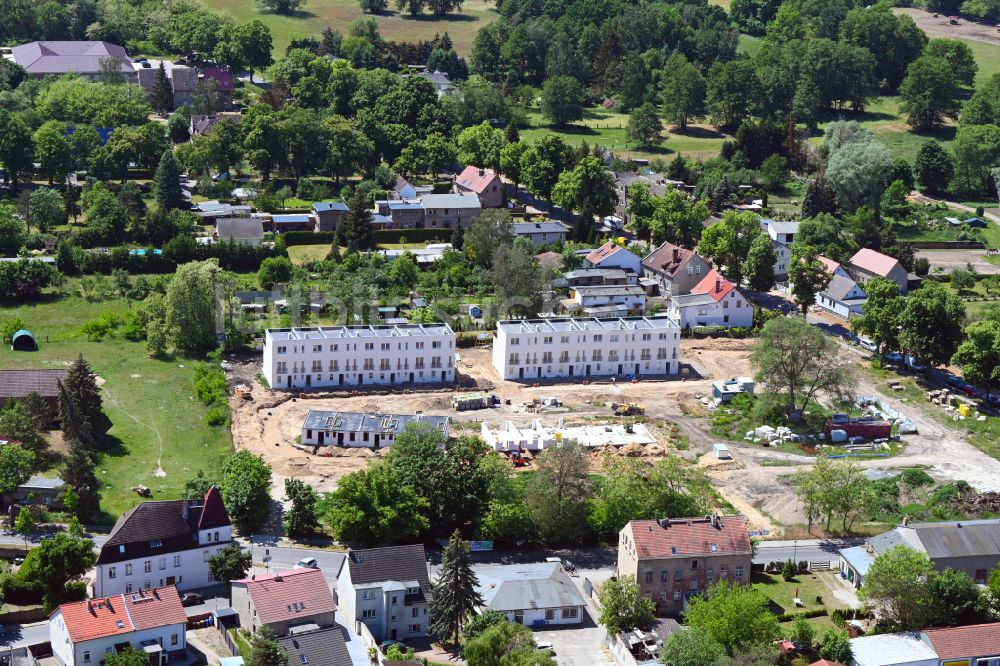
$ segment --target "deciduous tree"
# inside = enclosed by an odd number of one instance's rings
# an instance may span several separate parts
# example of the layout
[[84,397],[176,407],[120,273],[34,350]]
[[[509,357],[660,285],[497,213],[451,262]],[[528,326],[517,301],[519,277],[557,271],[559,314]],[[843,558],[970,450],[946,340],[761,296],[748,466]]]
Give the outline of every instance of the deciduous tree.
[[915,159],[913,170],[916,181],[927,191],[933,193],[946,190],[954,174],[954,162],[951,156],[942,148],[940,143],[932,138],[922,144]]
[[542,539],[548,543],[571,543],[579,541],[586,526],[585,517],[586,508],[584,500],[588,498],[590,490],[589,475],[589,466],[585,449],[575,442],[566,442],[563,446],[544,450],[537,459],[537,473],[531,480],[527,489],[528,504],[531,508]]
[[947,364],[957,350],[962,338],[962,327],[965,316],[965,307],[960,298],[939,284],[931,283],[909,295],[899,319],[900,331],[900,345],[906,352],[914,355],[922,361],[935,365]]
[[270,512],[271,504],[270,492],[271,468],[263,459],[246,450],[241,450],[229,458],[223,463],[220,481],[220,489],[228,513],[238,530],[245,536],[252,535],[255,529],[263,524]]
[[743,271],[744,260],[748,255],[752,244],[761,234],[759,217],[749,212],[725,211],[721,222],[708,227],[702,234],[698,246],[700,254],[709,257],[735,284],[742,284],[744,276]]
[[928,555],[904,545],[898,545],[879,555],[874,559],[864,580],[864,584],[858,594],[860,600],[876,610],[884,620],[899,630],[915,630],[923,626],[927,618],[927,608],[930,601],[927,582],[934,569]]
[[217,343],[216,328],[215,293],[219,269],[216,259],[197,262],[191,262],[178,266],[173,279],[169,284],[166,295],[166,325],[174,348],[183,352],[200,352],[213,348]]
[[430,502],[417,494],[411,486],[404,485],[396,471],[387,462],[379,461],[362,470],[348,474],[341,479],[336,490],[326,495],[320,505],[325,509],[325,519],[338,541],[354,543],[361,547],[370,547],[408,541],[417,538],[429,528],[430,524],[427,516]]
[[601,585],[598,592],[598,597],[600,601],[601,611],[598,621],[605,626],[610,635],[615,635],[623,631],[630,631],[636,628],[646,630],[655,622],[655,606],[652,601],[644,596],[638,585],[634,576],[621,576],[623,577],[610,579]]
[[777,618],[769,609],[768,599],[763,593],[753,587],[720,582],[708,588],[704,594],[692,598],[685,613],[686,624],[693,629],[700,630],[720,644],[731,654],[738,650],[773,641],[780,635]]
[[761,233],[752,241],[742,267],[742,271],[746,278],[747,285],[752,289],[764,292],[769,291],[775,285],[774,268],[777,259],[771,239],[767,234]]
[[285,498],[291,504],[285,513],[283,520],[283,524],[286,534],[293,537],[308,535],[315,531],[318,524],[316,507],[319,497],[315,490],[300,479],[286,478],[284,482]]
[[663,128],[661,120],[654,105],[648,102],[633,110],[629,115],[626,133],[627,140],[636,142],[642,146],[651,146],[660,144],[663,140],[662,132]]
[[555,125],[563,125],[575,120],[583,119],[583,109],[586,98],[586,94],[583,88],[575,78],[568,76],[556,76],[546,79],[542,90],[541,105],[542,114]]
[[689,122],[699,120],[705,113],[706,82],[696,66],[689,62],[683,54],[676,52],[668,58],[661,75],[661,88],[660,97],[665,119],[672,123],[682,131],[686,130]]
[[880,354],[887,350],[895,350],[899,348],[899,321],[907,301],[901,296],[897,283],[877,276],[863,285],[867,299],[862,308],[862,314],[851,319],[852,329],[870,338],[876,344],[876,351]]
[[907,69],[907,74],[900,86],[901,110],[907,114],[907,123],[917,131],[929,131],[938,127],[947,119],[957,118],[960,105],[958,99],[958,87],[955,75],[949,63],[936,56],[927,54],[912,62]]

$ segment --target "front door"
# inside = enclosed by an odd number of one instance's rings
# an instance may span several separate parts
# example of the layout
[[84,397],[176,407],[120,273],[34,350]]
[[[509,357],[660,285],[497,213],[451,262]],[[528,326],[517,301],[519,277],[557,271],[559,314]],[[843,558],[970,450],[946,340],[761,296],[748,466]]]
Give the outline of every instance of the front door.
[[341,372],[341,374],[338,374],[338,385],[342,385],[344,382],[344,376]]
[[307,374],[306,377],[306,386],[309,387],[311,386],[311,374]]
[[344,442],[344,433],[342,432],[338,432],[337,435],[337,440],[338,446],[343,446]]
[[588,364],[586,367],[586,374],[588,377],[591,373],[591,366]]
[[523,379],[524,377],[524,368],[522,367],[523,368],[519,368],[519,379]]
[[571,366],[569,366],[569,375],[571,378],[574,374],[574,368],[571,364]]
[[380,434],[375,433],[374,438],[374,448],[377,449],[380,447]]
[[326,432],[320,431],[318,433],[318,444],[320,445],[324,445],[324,441],[325,433]]
[[391,631],[390,629],[390,640],[396,640],[397,638],[397,631],[396,629],[392,629]]
[[619,364],[618,366],[618,370],[617,374],[620,375],[623,373],[623,368],[622,364]]
[[390,376],[390,382],[391,384],[395,384],[395,373],[391,373]]
[[290,374],[287,378],[287,388],[291,388],[292,384],[292,377]]
[[637,377],[640,373],[640,364],[636,363],[638,364],[635,364],[635,374]]
[[412,383],[414,382],[414,374],[415,373],[411,372],[409,374],[409,382]]
[[514,622],[518,624],[523,624],[524,620],[523,612],[515,612],[514,615]]

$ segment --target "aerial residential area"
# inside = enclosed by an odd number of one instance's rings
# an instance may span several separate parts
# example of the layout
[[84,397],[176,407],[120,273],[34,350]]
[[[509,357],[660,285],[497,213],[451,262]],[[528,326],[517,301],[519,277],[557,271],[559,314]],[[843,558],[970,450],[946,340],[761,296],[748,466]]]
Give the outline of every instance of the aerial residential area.
[[993,0],[209,0],[8,0],[0,15],[0,666],[1000,666],[1000,2]]

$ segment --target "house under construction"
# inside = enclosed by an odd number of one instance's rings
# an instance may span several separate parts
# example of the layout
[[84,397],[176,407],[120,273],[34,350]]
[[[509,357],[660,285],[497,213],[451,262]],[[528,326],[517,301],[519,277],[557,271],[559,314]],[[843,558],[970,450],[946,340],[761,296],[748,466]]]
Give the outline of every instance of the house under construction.
[[447,437],[449,432],[450,418],[446,416],[430,416],[422,414],[409,415],[310,410],[307,415],[302,426],[301,443],[308,446],[336,446],[345,447],[384,448],[392,445],[396,437],[411,423],[422,422],[427,423],[438,429]]

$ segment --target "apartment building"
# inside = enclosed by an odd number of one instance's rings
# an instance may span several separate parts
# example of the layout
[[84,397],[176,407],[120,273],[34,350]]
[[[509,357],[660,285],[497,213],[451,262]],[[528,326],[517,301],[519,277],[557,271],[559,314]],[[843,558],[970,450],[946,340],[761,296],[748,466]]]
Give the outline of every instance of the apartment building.
[[263,373],[272,389],[290,389],[370,385],[394,385],[410,383],[445,383],[454,381],[455,334],[447,323],[411,324],[267,329],[263,354]]
[[615,317],[524,320],[508,320],[498,322],[493,345],[493,364],[502,378],[509,380],[601,376],[634,376],[675,374],[678,370],[680,327],[667,317]]
[[630,521],[619,533],[617,573],[619,577],[634,576],[642,594],[654,602],[658,615],[675,615],[682,611],[691,596],[699,594],[715,582],[750,583],[752,550],[747,519],[740,515]]

